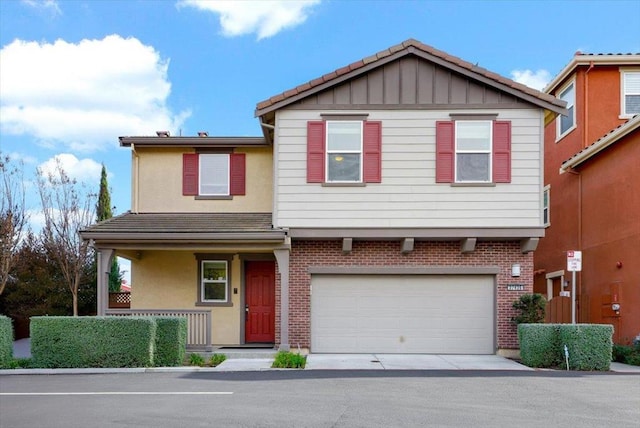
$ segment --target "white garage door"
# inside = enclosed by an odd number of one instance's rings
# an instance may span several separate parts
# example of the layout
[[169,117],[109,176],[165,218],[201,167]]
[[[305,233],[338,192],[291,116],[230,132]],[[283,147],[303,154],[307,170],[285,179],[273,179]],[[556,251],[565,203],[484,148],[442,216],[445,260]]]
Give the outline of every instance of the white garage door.
[[311,352],[318,353],[425,353],[458,354],[495,354],[495,315],[494,277],[487,275],[312,275],[311,313]]

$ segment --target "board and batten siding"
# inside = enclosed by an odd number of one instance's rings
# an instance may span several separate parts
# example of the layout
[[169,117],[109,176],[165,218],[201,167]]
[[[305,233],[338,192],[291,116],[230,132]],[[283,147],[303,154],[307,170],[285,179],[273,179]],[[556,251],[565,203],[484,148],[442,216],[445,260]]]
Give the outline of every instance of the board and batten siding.
[[[306,182],[306,146],[307,120],[320,120],[322,111],[280,110],[276,115],[275,153],[274,226],[295,228],[318,227],[334,228],[351,227],[390,228],[501,227],[541,227],[542,158],[543,110],[527,109],[434,111],[430,110],[368,110],[368,120],[382,121],[382,182],[360,186],[331,187]],[[507,120],[512,122],[512,182],[493,186],[459,186],[435,182],[435,125],[437,120],[451,120],[449,113],[498,114],[497,120]]]

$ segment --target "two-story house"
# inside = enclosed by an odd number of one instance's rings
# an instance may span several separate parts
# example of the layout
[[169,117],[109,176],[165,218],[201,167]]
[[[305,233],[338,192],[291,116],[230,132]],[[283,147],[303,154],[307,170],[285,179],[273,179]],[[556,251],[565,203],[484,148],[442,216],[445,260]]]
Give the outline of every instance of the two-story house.
[[[568,322],[572,319],[569,301],[575,297],[575,318],[577,322],[613,324],[615,330],[614,342],[629,343],[640,331],[640,271],[640,109],[640,54],[584,54],[578,52],[550,83],[544,91],[567,102],[568,115],[558,117],[546,126],[544,135],[545,153],[545,218],[546,234],[535,254],[535,291],[547,295],[554,320]],[[571,297],[573,273],[567,270],[567,251],[582,251],[582,270],[576,273],[575,295]],[[565,310],[560,312],[564,300]]]
[[[265,341],[286,349],[297,346],[314,352],[443,353],[489,354],[518,347],[512,302],[533,288],[533,252],[544,233],[542,197],[543,181],[543,134],[545,122],[566,111],[564,101],[532,89],[419,42],[411,39],[258,103],[256,113],[265,137],[252,139],[197,137],[125,137],[120,144],[131,148],[133,157],[133,211],[87,229],[82,236],[93,241],[100,254],[99,313],[107,313],[105,270],[113,253],[132,258],[132,311],[161,309],[212,313],[213,344],[231,346]],[[235,192],[234,179],[242,182],[242,192]]]

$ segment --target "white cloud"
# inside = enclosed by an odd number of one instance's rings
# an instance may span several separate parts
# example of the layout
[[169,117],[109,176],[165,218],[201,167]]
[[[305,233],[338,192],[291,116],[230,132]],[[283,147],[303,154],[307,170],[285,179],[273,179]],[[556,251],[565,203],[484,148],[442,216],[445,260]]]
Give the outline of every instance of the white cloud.
[[101,40],[83,40],[76,44],[61,40],[51,43],[16,40],[0,49],[0,89],[2,93],[0,104],[0,128],[8,134],[35,136],[41,144],[50,147],[66,147],[72,150],[91,151],[115,146],[119,135],[153,135],[157,129],[176,131],[191,113],[185,112],[174,114],[166,105],[172,84],[167,80],[168,60],[163,60],[153,47],[144,45],[137,39],[110,35]]
[[294,27],[302,23],[307,19],[310,9],[321,1],[317,0],[304,0],[292,1],[272,0],[222,1],[214,0],[181,0],[177,6],[191,6],[197,9],[216,13],[220,15],[220,23],[224,35],[230,37],[239,36],[256,32],[258,40],[270,37],[287,28]]
[[56,175],[58,164],[69,177],[73,178],[82,183],[86,183],[90,185],[95,184],[96,192],[100,178],[102,165],[94,160],[86,158],[84,159],[78,159],[74,154],[63,153],[55,156],[40,164],[38,168],[46,177],[49,173]]
[[542,90],[550,81],[551,77],[550,73],[546,70],[541,69],[535,72],[528,70],[515,70],[511,72],[512,79],[517,82],[538,90]]
[[22,0],[22,3],[35,9],[38,9],[49,13],[53,16],[57,16],[62,15],[62,11],[59,6],[58,1],[54,0]]

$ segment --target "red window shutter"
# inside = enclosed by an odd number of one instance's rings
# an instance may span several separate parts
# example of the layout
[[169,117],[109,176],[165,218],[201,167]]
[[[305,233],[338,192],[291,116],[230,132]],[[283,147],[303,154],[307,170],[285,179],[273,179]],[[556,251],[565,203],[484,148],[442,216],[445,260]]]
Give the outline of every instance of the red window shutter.
[[455,125],[453,121],[436,121],[436,183],[450,183],[454,181],[455,134]]
[[324,182],[325,178],[325,121],[309,121],[307,124],[307,183],[320,183]]
[[511,121],[494,121],[493,126],[493,183],[511,183]]
[[246,169],[246,157],[245,153],[232,153],[230,156],[230,195],[245,195]]
[[199,158],[197,153],[185,153],[183,156],[183,180],[182,193],[186,196],[191,196],[198,195],[199,185]]
[[381,134],[382,122],[378,121],[364,121],[363,140],[363,181],[366,183],[381,183],[381,160],[382,138]]

